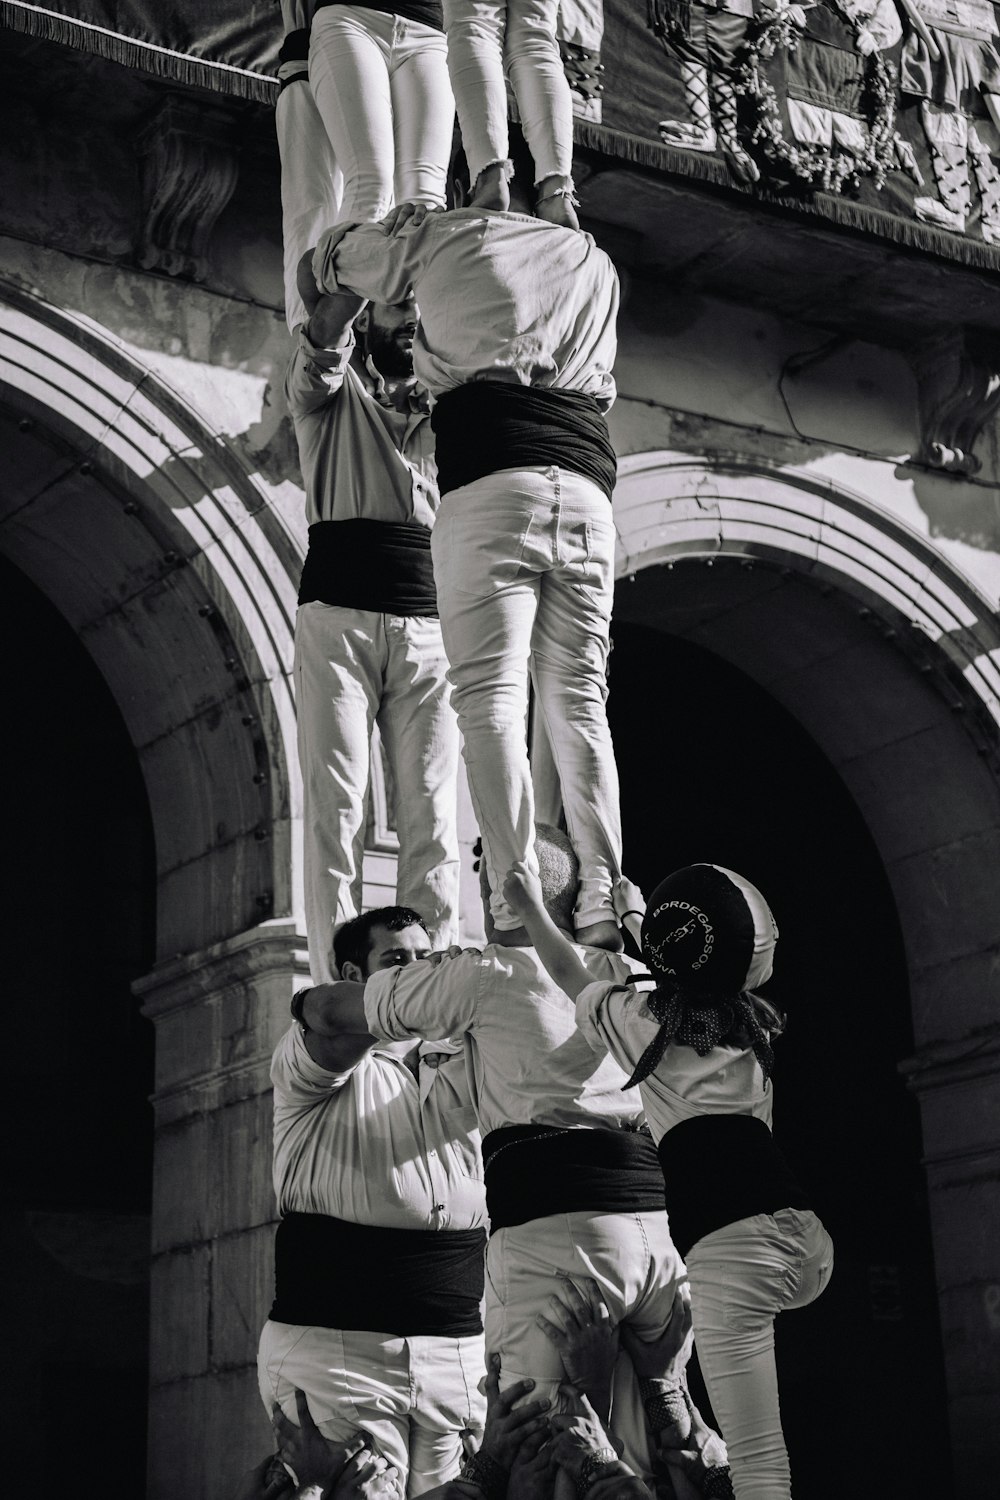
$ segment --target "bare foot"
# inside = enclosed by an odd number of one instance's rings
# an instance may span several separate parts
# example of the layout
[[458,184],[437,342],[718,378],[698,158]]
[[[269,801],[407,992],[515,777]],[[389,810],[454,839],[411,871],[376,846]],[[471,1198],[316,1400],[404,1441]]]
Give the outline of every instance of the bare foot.
[[601,921],[575,929],[575,940],[580,945],[600,948],[614,952],[621,952],[624,946],[621,933],[616,922],[610,919]]
[[510,206],[509,180],[506,163],[495,163],[482,171],[477,178],[475,189],[471,199],[471,206],[504,212],[508,211]]
[[538,185],[538,196],[535,207],[536,216],[552,224],[576,230],[580,227],[576,211],[576,202],[572,179],[559,175],[552,175],[543,179]]

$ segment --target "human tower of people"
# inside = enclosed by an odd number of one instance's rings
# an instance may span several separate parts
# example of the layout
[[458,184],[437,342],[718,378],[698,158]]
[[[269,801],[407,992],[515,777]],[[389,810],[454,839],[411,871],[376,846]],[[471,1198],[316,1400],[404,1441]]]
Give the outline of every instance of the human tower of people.
[[[771,1139],[771,1044],[783,1017],[754,990],[770,976],[777,929],[763,896],[739,874],[707,862],[671,873],[648,901],[622,875],[618,779],[604,705],[613,583],[615,458],[605,419],[613,400],[618,280],[610,259],[578,225],[572,173],[572,106],[555,36],[557,0],[443,0],[386,0],[386,8],[286,0],[279,107],[288,324],[295,340],[286,383],[306,491],[310,535],[297,613],[295,670],[304,794],[306,906],[312,983],[293,997],[293,1023],[274,1053],[275,1300],[259,1342],[259,1382],[278,1448],[248,1479],[246,1495],[471,1497],[475,1500],[704,1495],[773,1500],[791,1495],[774,1362],[773,1316],[817,1297],[832,1271],[832,1243]],[[394,776],[399,844],[397,905],[359,914],[371,738],[376,722]],[[460,742],[483,848],[480,875],[487,945],[459,949],[456,777]],[[567,832],[536,823],[525,726],[532,687],[558,772]],[[686,1384],[692,1337],[722,1438],[702,1420]],[[507,74],[525,139],[508,126]],[[642,963],[623,955],[623,925],[640,947]],[[452,153],[456,105],[463,147]]]

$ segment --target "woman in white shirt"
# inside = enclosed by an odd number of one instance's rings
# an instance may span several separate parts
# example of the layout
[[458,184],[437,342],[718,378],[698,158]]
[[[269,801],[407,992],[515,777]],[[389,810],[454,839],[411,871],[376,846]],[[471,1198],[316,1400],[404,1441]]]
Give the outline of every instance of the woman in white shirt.
[[[637,937],[657,988],[644,994],[630,985],[596,984],[544,911],[533,877],[520,866],[511,871],[503,891],[510,906],[520,915],[550,976],[576,1001],[577,1025],[597,1053],[610,1053],[638,1085],[664,1173],[666,1204],[675,1243],[687,1262],[695,1336],[702,1372],[727,1446],[737,1500],[787,1500],[791,1493],[788,1460],[780,1423],[773,1330],[776,1313],[812,1302],[824,1289],[832,1272],[833,1246],[771,1136],[771,1038],[783,1029],[783,1016],[752,990],[770,976],[778,930],[762,894],[744,878],[719,866],[698,863],[678,871],[659,884],[646,908]],[[640,917],[638,892],[626,885],[624,919]]]

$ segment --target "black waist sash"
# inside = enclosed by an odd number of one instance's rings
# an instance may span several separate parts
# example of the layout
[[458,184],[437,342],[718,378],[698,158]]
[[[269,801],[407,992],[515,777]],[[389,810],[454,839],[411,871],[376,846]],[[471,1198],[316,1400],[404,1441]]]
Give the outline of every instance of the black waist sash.
[[693,1117],[668,1130],[657,1148],[665,1185],[665,1199],[674,1243],[683,1256],[706,1234],[736,1221],[759,1214],[772,1214],[782,1208],[806,1209],[810,1206],[764,1120],[741,1114],[712,1114]]
[[404,616],[437,617],[437,604],[430,550],[430,529],[414,523],[397,523],[357,518],[348,520],[319,522],[309,526],[309,543],[301,577],[298,602],[302,604],[317,601],[330,605]]
[[555,465],[593,480],[610,500],[616,479],[616,458],[605,419],[594,397],[576,391],[495,381],[473,381],[439,395],[431,419],[435,434],[439,492],[443,494],[501,470]]
[[626,1213],[662,1209],[664,1205],[662,1177],[654,1144],[648,1135],[623,1129],[577,1128],[560,1130],[534,1125],[504,1127],[489,1133],[483,1141],[486,1192],[491,1231],[558,1214],[576,1211]]
[[406,1230],[359,1225],[326,1215],[289,1213],[279,1222],[275,1244],[275,1299],[269,1315],[274,1321],[300,1325],[381,1332],[398,1337],[426,1335],[465,1337],[482,1332],[481,1301],[483,1296],[486,1232],[481,1228],[453,1231]]
[[280,65],[297,64],[294,69],[290,68],[283,74],[279,73],[280,80],[279,93],[292,83],[298,81],[308,81],[309,29],[301,29],[287,33],[284,37],[278,56]]
[[[444,30],[443,15],[443,7],[440,0],[365,0],[364,8],[381,13],[393,14],[405,20],[416,21],[440,31]],[[314,8],[314,12],[329,5],[339,3],[350,3],[350,0],[318,0]]]

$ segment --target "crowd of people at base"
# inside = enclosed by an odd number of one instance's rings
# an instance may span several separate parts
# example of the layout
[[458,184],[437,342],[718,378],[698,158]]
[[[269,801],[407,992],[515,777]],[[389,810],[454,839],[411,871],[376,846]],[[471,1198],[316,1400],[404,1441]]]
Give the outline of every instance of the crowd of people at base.
[[[285,388],[298,439],[310,530],[296,625],[295,673],[304,800],[304,864],[311,984],[293,997],[292,1024],[274,1052],[275,1299],[260,1339],[257,1370],[278,1448],[248,1476],[241,1497],[590,1497],[727,1495],[772,1500],[791,1495],[774,1364],[773,1317],[820,1295],[832,1269],[832,1244],[771,1138],[771,1043],[784,1019],[755,989],[770,977],[777,930],[764,897],[741,875],[709,862],[674,871],[646,902],[622,875],[618,778],[604,704],[613,587],[615,458],[605,416],[613,401],[619,280],[609,258],[579,226],[573,183],[571,102],[556,43],[557,0],[388,0],[386,8],[287,0],[278,108],[291,358]],[[359,914],[371,744],[376,723],[396,786],[399,905]],[[483,950],[459,948],[456,776],[460,748],[482,840]],[[567,833],[536,822],[525,727],[532,690],[558,775]],[[705,1424],[686,1387],[692,1336],[722,1437]],[[506,69],[526,138],[507,125]],[[450,157],[455,103],[464,147]]]

